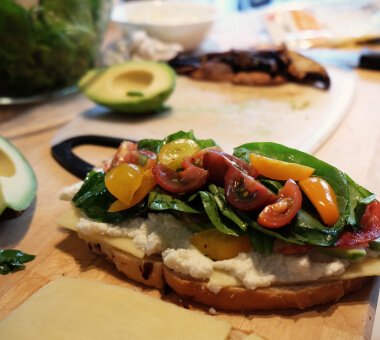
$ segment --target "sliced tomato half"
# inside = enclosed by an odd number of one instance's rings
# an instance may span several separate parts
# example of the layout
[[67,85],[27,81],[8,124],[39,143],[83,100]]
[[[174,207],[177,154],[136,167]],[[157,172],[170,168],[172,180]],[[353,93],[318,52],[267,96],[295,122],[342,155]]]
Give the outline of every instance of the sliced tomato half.
[[341,236],[336,243],[336,246],[346,247],[360,244],[371,241],[379,237],[380,237],[380,201],[374,201],[368,205],[360,221],[361,228],[357,231],[352,232],[348,231],[344,231]]
[[225,194],[228,202],[234,207],[243,211],[252,211],[257,210],[267,205],[272,203],[276,200],[276,196],[266,187],[252,177],[232,165],[225,175]]
[[153,173],[156,180],[159,186],[168,191],[172,193],[177,193],[177,194],[193,192],[201,188],[206,182],[208,175],[207,171],[194,165],[190,162],[186,163],[187,168],[183,170],[178,172],[160,163],[155,164],[153,168]]
[[278,196],[276,202],[272,204],[266,206],[263,210],[259,215],[257,222],[261,225],[268,228],[279,228],[284,226],[290,223],[293,218],[294,218],[301,207],[302,201],[302,194],[298,186],[294,180],[288,179],[283,188],[279,190]]
[[252,177],[255,177],[259,174],[249,164],[238,158],[232,155],[227,154],[223,152],[215,150],[210,150],[203,155],[203,166],[209,173],[210,180],[218,184],[223,186],[225,182],[225,177],[228,171],[232,167],[238,169],[240,172],[248,174]]

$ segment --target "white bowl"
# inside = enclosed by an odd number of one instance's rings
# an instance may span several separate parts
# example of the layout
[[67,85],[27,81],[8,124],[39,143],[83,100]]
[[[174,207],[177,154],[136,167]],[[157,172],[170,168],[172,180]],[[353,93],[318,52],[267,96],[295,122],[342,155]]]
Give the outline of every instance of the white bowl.
[[111,17],[113,21],[123,25],[128,29],[133,30],[143,30],[150,36],[169,43],[180,43],[186,51],[196,49],[204,39],[209,31],[213,23],[219,17],[219,11],[215,6],[208,4],[188,2],[172,1],[133,1],[120,4],[114,7]]

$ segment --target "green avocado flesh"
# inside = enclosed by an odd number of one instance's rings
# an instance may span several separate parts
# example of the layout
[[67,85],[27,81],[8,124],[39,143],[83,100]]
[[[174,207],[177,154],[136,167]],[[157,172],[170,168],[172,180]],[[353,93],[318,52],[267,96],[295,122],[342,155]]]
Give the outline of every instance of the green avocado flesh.
[[346,259],[351,260],[357,260],[367,255],[365,249],[347,249],[335,248],[337,249],[332,248],[328,248],[326,249],[321,249],[322,252],[327,255],[334,257]]
[[2,214],[7,208],[16,212],[20,212],[26,209],[32,202],[36,194],[37,186],[37,182],[35,174],[31,166],[17,148],[6,139],[0,136],[0,214]]
[[106,69],[97,69],[87,72],[81,79],[78,85],[82,92],[92,100],[101,105],[117,111],[131,114],[136,113],[143,113],[155,111],[161,108],[174,89],[176,78],[175,72],[168,65],[156,62],[140,61],[132,61],[112,66]]

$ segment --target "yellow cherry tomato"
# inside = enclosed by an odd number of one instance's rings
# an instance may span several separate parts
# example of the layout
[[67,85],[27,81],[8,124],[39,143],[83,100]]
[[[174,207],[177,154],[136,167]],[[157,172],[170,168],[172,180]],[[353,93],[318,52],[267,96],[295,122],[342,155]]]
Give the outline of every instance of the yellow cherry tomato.
[[275,159],[270,158],[260,155],[251,152],[250,156],[250,162],[255,169],[262,175],[268,178],[276,180],[285,180],[292,179],[296,181],[304,179],[311,176],[314,171],[314,169],[308,166],[303,165],[295,163],[287,162]]
[[140,187],[138,188],[134,194],[132,199],[129,204],[124,204],[122,201],[118,200],[113,203],[109,208],[108,212],[115,212],[124,210],[132,207],[139,203],[156,185],[157,183],[155,179],[153,174],[152,169],[149,169],[144,171],[143,176]]
[[214,260],[223,260],[232,258],[237,256],[241,252],[245,253],[249,251],[251,247],[251,243],[248,236],[233,236],[222,233],[215,229],[209,229],[199,232],[195,233],[191,238],[191,242],[200,252]]
[[190,139],[178,139],[164,145],[160,150],[158,156],[158,161],[162,164],[169,167],[169,169],[176,170],[181,167],[181,164],[184,158],[191,156],[200,150],[199,145],[194,141]]
[[141,186],[143,175],[138,166],[131,164],[126,163],[122,163],[112,169],[106,174],[105,179],[105,185],[109,192],[126,205],[129,205],[137,189]]
[[325,224],[330,226],[335,224],[339,218],[339,211],[336,196],[333,190],[327,181],[321,178],[317,177],[312,177],[302,180],[298,183],[302,190],[306,195],[309,199],[318,212],[322,220]]

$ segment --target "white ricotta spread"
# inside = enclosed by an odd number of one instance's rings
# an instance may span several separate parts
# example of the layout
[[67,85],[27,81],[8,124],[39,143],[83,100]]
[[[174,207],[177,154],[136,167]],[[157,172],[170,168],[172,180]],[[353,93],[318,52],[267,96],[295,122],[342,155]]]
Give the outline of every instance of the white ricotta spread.
[[86,217],[82,217],[77,225],[78,231],[85,235],[98,234],[116,237],[127,237],[132,238],[135,245],[147,255],[158,254],[169,248],[188,248],[190,244],[189,240],[191,233],[183,222],[177,219],[173,215],[167,214],[153,214],[148,214],[148,218],[143,218],[139,217],[120,224],[111,224],[94,221]]
[[83,184],[83,180],[79,182],[74,184],[70,186],[65,187],[61,192],[59,196],[59,199],[66,201],[71,201],[72,199],[79,190]]
[[[140,217],[118,224],[111,224],[98,222],[83,216],[77,225],[78,231],[85,235],[97,234],[115,237],[127,237],[132,239],[135,245],[147,255],[162,254],[163,263],[168,267],[179,273],[199,279],[209,279],[214,269],[222,270],[233,276],[247,288],[252,289],[259,287],[267,287],[274,284],[288,284],[315,281],[320,278],[341,275],[350,262],[342,259],[332,259],[321,262],[314,261],[308,256],[286,256],[279,254],[262,255],[256,252],[242,253],[231,259],[220,261],[213,261],[204,255],[191,245],[190,240],[192,233],[186,226],[186,222],[166,213],[150,213],[146,219]],[[82,183],[78,183],[65,189],[60,196],[62,200],[70,200],[79,189]],[[209,290],[216,292],[222,287],[209,285]]]

